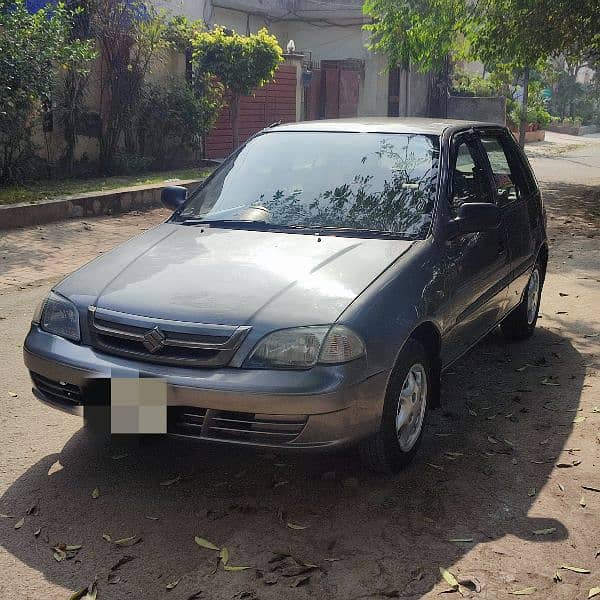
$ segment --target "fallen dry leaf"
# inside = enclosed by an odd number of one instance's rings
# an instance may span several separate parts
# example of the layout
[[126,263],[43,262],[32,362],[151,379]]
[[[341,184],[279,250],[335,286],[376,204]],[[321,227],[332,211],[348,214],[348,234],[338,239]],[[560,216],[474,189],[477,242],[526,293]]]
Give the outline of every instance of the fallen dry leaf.
[[24,524],[25,518],[23,517],[14,525],[14,529],[20,529]]
[[586,501],[584,496],[582,495],[579,503],[581,507],[586,507]]
[[536,536],[543,535],[549,535],[555,532],[556,530],[555,526],[550,528],[542,529],[532,531],[533,535],[538,535]]
[[160,486],[167,487],[165,486],[170,486],[174,484],[179,482],[182,478],[182,476],[181,475],[177,475],[177,476],[171,479],[160,482]]
[[119,539],[114,541],[115,545],[117,545],[123,547],[135,545],[137,543],[142,541],[142,539],[136,535],[132,535],[132,536],[124,538]]
[[106,541],[109,542],[113,541],[112,540],[112,538],[110,534],[104,533],[103,533],[101,537]]
[[220,551],[220,548],[209,541],[203,538],[196,536],[195,535],[195,540],[196,544],[203,548],[211,550]]
[[560,383],[558,382],[553,381],[549,378],[547,377],[543,379],[540,381],[541,385],[550,386],[560,386]]
[[18,397],[18,394],[14,392],[10,391],[8,391],[8,395],[11,397],[16,398]]
[[444,568],[439,566],[439,571],[443,578],[446,582],[453,590],[457,591],[459,586],[458,582],[454,575]]
[[40,535],[41,531],[41,527],[37,528],[34,532],[34,537],[38,537]]
[[600,487],[591,486],[587,485],[582,485],[581,487],[586,490],[594,492],[600,492]]
[[240,571],[251,569],[253,567],[247,566],[238,566],[224,565],[224,570],[227,571],[235,572]]
[[293,581],[290,587],[300,587],[309,583],[310,579],[310,575],[306,575],[304,576],[298,577],[297,579]]
[[470,543],[474,541],[473,538],[470,538],[466,537],[464,538],[453,538],[449,539],[449,542],[458,543]]
[[307,528],[307,526],[305,526],[293,523],[294,522],[286,522],[286,526],[291,529],[296,530],[303,530]]
[[224,566],[228,564],[229,558],[229,552],[227,548],[223,547],[220,551],[219,555],[221,562]]
[[50,467],[47,473],[48,477],[62,470],[64,468],[63,467],[59,461],[55,461]]
[[134,560],[135,556],[125,555],[111,567],[110,568],[111,571],[115,571],[119,569],[120,567],[129,562]]
[[99,498],[100,494],[99,488],[95,487],[97,488],[94,488],[91,494],[92,499],[96,499]]
[[178,579],[168,584],[167,583],[166,588],[167,590],[171,590],[175,588],[178,584],[180,580]]
[[600,595],[600,587],[594,587],[590,589],[588,595],[588,600],[590,600],[590,599]]
[[537,588],[533,587],[529,587],[522,589],[509,592],[509,594],[516,595],[530,595],[534,594],[537,590]]
[[560,582],[562,582],[562,577],[560,574],[559,570],[557,570],[554,575],[553,577],[553,581],[557,583]]
[[587,419],[587,417],[582,415],[579,415],[574,418],[572,422],[575,424],[582,423]]
[[566,565],[561,565],[560,569],[568,570],[576,573],[585,574],[589,574],[590,570],[583,568]]
[[478,578],[471,576],[464,575],[458,579],[459,585],[459,591],[463,596],[467,595],[464,588],[466,588],[466,591],[473,591],[477,593],[480,593],[482,589],[482,585]]

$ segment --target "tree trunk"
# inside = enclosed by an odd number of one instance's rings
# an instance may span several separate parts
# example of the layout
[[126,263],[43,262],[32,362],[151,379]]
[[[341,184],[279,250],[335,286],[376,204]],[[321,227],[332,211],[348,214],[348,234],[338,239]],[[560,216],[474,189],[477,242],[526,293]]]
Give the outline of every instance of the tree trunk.
[[529,67],[526,67],[524,72],[523,91],[522,107],[520,124],[519,135],[519,144],[523,149],[525,145],[525,138],[527,122],[527,112],[529,89],[529,80],[530,72]]
[[236,94],[231,97],[229,106],[230,110],[230,114],[232,127],[233,143],[233,150],[236,151],[240,144],[239,133],[239,112],[240,96]]

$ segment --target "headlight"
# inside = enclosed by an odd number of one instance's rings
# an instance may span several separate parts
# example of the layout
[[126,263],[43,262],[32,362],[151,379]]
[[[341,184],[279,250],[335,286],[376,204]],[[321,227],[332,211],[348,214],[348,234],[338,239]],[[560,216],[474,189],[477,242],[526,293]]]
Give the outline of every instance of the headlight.
[[39,324],[44,331],[78,342],[80,341],[80,333],[79,314],[74,304],[65,298],[51,292],[46,298],[37,308],[32,321]]
[[245,362],[243,367],[254,368],[306,369],[318,364],[333,364],[344,363],[360,357],[365,353],[364,344],[358,335],[348,328],[341,325],[331,326],[310,326],[276,331],[268,335],[259,342]]

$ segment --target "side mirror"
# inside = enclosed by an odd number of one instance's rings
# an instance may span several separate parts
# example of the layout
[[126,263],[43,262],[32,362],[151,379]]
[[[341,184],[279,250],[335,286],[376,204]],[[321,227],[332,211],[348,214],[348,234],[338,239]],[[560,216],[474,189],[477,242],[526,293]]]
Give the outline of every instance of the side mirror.
[[180,186],[171,186],[163,188],[161,195],[161,203],[167,208],[174,211],[178,210],[185,202],[187,198],[187,188]]
[[489,231],[498,227],[501,220],[501,216],[499,208],[495,204],[487,203],[464,203],[459,208],[457,217],[449,222],[448,233],[448,238],[451,239],[459,235],[469,233]]

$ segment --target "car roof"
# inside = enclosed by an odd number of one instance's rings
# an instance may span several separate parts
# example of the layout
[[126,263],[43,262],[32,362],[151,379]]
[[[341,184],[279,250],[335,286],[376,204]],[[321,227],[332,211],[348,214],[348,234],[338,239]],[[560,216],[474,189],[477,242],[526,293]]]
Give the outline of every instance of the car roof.
[[502,127],[497,124],[474,121],[413,117],[368,117],[364,118],[346,118],[310,121],[306,121],[277,125],[276,131],[308,131],[331,132],[380,133],[412,133],[441,135],[449,129],[455,130],[484,127]]

